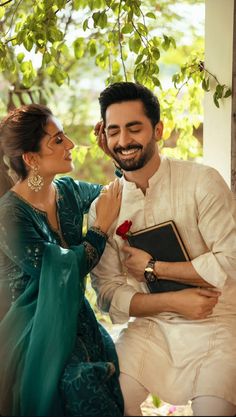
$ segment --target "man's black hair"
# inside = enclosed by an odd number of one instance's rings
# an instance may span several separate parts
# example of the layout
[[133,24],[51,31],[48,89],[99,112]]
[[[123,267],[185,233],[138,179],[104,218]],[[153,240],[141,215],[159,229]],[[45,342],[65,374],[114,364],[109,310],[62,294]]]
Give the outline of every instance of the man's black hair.
[[138,100],[142,102],[144,107],[145,114],[149,118],[151,122],[153,127],[160,121],[160,105],[158,100],[156,96],[146,87],[141,84],[132,82],[118,82],[112,84],[103,90],[99,96],[99,100],[101,112],[102,119],[106,122],[106,111],[109,106],[116,103],[120,103],[126,101],[131,101]]

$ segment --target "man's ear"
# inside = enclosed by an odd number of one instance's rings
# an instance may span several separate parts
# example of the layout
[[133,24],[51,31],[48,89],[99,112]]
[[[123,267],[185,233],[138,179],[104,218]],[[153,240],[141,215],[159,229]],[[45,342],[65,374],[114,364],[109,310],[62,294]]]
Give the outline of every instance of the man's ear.
[[163,127],[163,123],[164,122],[160,121],[156,124],[155,129],[155,137],[158,142],[162,137],[163,131],[164,125]]
[[28,169],[33,169],[37,164],[37,160],[36,155],[32,152],[27,152],[23,154],[22,153],[22,158],[25,164]]

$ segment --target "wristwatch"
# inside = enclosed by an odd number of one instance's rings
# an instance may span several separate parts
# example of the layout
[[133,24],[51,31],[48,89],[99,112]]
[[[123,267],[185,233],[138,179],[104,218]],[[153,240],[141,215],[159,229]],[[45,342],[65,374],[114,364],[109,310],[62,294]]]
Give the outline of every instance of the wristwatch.
[[154,271],[154,266],[156,261],[152,258],[148,261],[148,262],[145,268],[144,273],[145,281],[146,279],[147,283],[153,282],[157,280],[158,278]]

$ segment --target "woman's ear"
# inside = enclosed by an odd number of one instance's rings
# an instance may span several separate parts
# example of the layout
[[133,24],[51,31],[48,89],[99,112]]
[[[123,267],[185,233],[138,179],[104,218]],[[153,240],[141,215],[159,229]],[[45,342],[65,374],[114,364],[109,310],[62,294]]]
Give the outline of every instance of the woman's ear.
[[32,152],[27,152],[23,154],[22,153],[22,158],[25,164],[28,169],[33,169],[37,164],[37,160],[35,154]]
[[164,125],[163,127],[163,123],[164,122],[160,121],[156,124],[155,129],[155,137],[158,142],[162,137],[163,131]]

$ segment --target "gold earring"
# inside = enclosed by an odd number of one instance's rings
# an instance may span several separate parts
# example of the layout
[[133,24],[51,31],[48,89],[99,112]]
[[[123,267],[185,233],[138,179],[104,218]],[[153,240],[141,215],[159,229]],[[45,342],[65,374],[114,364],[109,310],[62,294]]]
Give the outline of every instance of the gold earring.
[[38,192],[43,187],[44,183],[43,177],[39,175],[38,171],[38,167],[34,165],[32,174],[30,175],[29,176],[27,181],[29,188],[36,192]]

